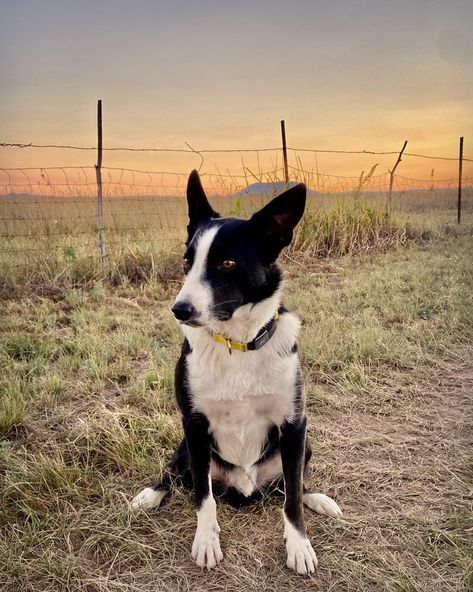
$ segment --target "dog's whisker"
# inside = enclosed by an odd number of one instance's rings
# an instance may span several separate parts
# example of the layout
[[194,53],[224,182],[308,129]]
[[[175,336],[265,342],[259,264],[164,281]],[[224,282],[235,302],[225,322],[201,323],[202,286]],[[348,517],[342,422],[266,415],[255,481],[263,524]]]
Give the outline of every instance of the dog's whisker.
[[214,309],[222,306],[226,304],[233,303],[237,303],[240,301],[236,299],[231,299],[233,300],[229,300],[218,303],[214,305],[213,306]]

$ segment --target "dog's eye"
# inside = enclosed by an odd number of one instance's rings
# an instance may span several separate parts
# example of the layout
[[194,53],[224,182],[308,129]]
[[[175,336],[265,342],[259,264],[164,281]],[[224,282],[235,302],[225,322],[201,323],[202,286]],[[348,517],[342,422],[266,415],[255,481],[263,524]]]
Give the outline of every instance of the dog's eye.
[[185,257],[183,259],[183,266],[184,272],[188,272],[190,270],[191,264],[189,260]]
[[222,267],[227,270],[233,269],[236,265],[236,262],[233,260],[229,259],[222,261]]

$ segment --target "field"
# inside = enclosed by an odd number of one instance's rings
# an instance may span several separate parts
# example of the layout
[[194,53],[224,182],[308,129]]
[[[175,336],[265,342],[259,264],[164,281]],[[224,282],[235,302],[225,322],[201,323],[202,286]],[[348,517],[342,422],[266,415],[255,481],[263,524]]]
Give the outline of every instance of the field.
[[[202,572],[189,559],[196,517],[189,494],[179,488],[158,512],[131,512],[128,503],[143,485],[153,482],[182,434],[173,399],[173,373],[181,333],[169,314],[180,280],[178,235],[152,252],[137,248],[150,240],[149,232],[138,235],[115,231],[123,258],[114,258],[105,282],[76,233],[81,224],[71,225],[68,241],[54,252],[47,227],[45,236],[3,237],[0,334],[0,590],[7,592],[85,591],[100,592],[288,590],[423,592],[467,592],[473,584],[471,421],[473,382],[473,236],[471,222],[458,227],[443,225],[449,211],[439,213],[429,232],[401,232],[391,244],[367,242],[364,247],[321,259],[310,257],[303,233],[297,239],[304,250],[293,249],[282,260],[287,283],[285,304],[304,319],[300,343],[314,456],[307,482],[311,489],[332,495],[344,510],[343,519],[326,519],[306,511],[309,535],[319,559],[319,571],[313,579],[300,578],[285,568],[280,499],[269,499],[240,512],[218,503],[224,563],[210,573]],[[58,237],[68,234],[62,220]]]
[[[92,195],[60,196],[8,194],[0,197],[0,294],[18,282],[36,284],[76,281],[80,284],[96,276],[100,269],[97,246],[97,198]],[[308,205],[305,225],[310,237],[316,236],[317,245],[311,239],[298,246],[305,250],[309,247],[316,256],[335,256],[395,246],[414,236],[430,236],[446,225],[456,223],[456,189],[431,189],[394,192],[391,211],[396,229],[386,217],[388,198],[387,192],[353,191],[332,193],[309,193]],[[187,208],[184,196],[134,195],[104,198],[105,241],[109,274],[129,275],[131,267],[139,277],[160,271],[158,261],[181,254],[187,218]],[[213,197],[213,207],[223,215],[248,216],[268,201],[268,195],[233,195]],[[467,225],[473,223],[473,187],[469,186],[463,190],[463,220]],[[362,241],[357,240],[360,232],[365,233]]]

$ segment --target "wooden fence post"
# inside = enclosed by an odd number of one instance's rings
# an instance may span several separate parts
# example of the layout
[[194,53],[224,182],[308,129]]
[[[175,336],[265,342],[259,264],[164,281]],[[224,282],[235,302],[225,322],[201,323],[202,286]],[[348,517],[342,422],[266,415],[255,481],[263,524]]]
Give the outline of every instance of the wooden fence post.
[[282,148],[283,152],[285,180],[287,186],[289,182],[288,166],[287,151],[286,139],[285,126],[285,121],[281,119]]
[[461,222],[462,197],[462,178],[463,156],[463,147],[464,137],[460,137],[459,156],[459,171],[458,190],[457,213],[457,223],[460,224]]
[[390,172],[389,197],[388,198],[388,209],[387,213],[390,215],[391,214],[392,202],[392,196],[394,181],[394,174],[397,167],[401,161],[401,158],[404,151],[407,145],[408,141],[406,140],[405,140],[404,144],[399,154],[396,162],[392,170],[388,171]]
[[106,263],[105,229],[104,220],[103,201],[101,168],[102,166],[102,101],[98,99],[97,108],[97,117],[98,145],[97,164],[95,164],[97,188],[97,211],[98,233],[98,246],[102,267],[105,267]]

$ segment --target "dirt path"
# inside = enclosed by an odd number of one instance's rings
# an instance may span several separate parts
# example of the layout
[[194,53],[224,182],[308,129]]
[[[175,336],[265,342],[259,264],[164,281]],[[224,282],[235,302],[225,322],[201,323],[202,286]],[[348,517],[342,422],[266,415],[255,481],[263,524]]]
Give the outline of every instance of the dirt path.
[[[224,505],[219,505],[222,529],[222,545],[226,559],[219,569],[209,574],[201,573],[192,565],[185,568],[189,581],[177,584],[179,590],[240,592],[246,590],[294,592],[308,590],[343,592],[459,592],[468,590],[467,576],[472,547],[472,472],[470,463],[473,440],[472,424],[473,358],[468,351],[469,361],[460,367],[447,363],[433,370],[429,380],[409,382],[404,375],[402,388],[392,385],[380,386],[378,398],[336,411],[329,409],[325,414],[309,412],[314,455],[308,482],[314,489],[328,493],[340,503],[344,511],[343,520],[330,520],[306,511],[308,531],[319,559],[319,573],[312,579],[299,578],[284,568],[280,502],[270,501],[253,509],[236,513]],[[169,508],[173,514],[177,507]]]
[[[471,513],[472,487],[471,453],[473,441],[472,419],[473,365],[470,351],[470,365],[462,367],[446,366],[438,373],[432,371],[431,380],[404,384],[402,388],[382,388],[376,403],[363,405],[347,414],[345,410],[321,417],[312,416],[315,450],[315,465],[311,480],[331,492],[343,506],[346,522],[339,526],[324,520],[320,546],[320,589],[328,589],[336,583],[335,590],[423,590],[440,592],[466,590],[465,578],[468,553],[473,548],[467,543],[473,524]],[[313,516],[309,521],[311,531],[317,534],[321,521]],[[330,489],[331,474],[337,480],[337,490]],[[346,574],[333,580],[334,570]]]

